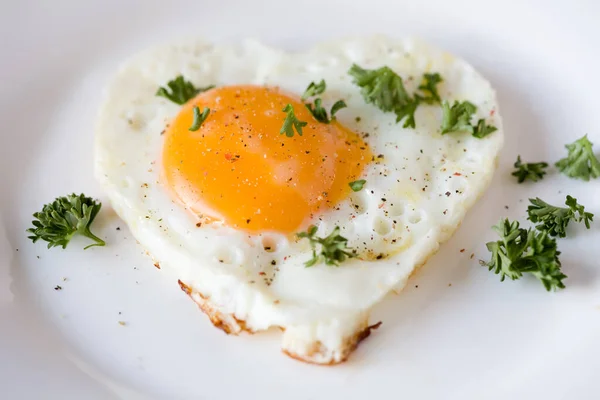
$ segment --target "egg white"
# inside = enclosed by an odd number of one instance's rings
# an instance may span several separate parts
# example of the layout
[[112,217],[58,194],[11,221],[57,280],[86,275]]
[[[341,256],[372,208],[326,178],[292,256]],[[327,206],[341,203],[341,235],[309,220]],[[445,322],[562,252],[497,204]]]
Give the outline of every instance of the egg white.
[[[368,311],[391,290],[401,290],[414,269],[423,263],[448,239],[490,182],[503,141],[503,128],[494,91],[489,83],[465,61],[416,40],[374,37],[325,43],[306,52],[289,54],[249,40],[237,46],[213,45],[200,40],[157,47],[128,60],[108,88],[106,102],[100,113],[96,134],[96,174],[117,212],[135,236],[174,281],[179,280],[206,312],[223,323],[230,332],[257,331],[276,326],[284,328],[283,347],[291,356],[318,363],[342,362],[356,344],[361,332],[368,332]],[[321,236],[329,234],[336,225],[360,256],[336,268],[323,265],[305,268],[303,263],[310,258],[309,242],[269,231],[256,236],[216,223],[198,226],[189,213],[174,201],[160,182],[161,133],[181,107],[155,95],[157,89],[180,73],[199,87],[211,85],[253,84],[275,86],[300,96],[311,81],[327,80],[327,90],[322,96],[327,109],[337,100],[344,99],[348,106],[337,114],[338,121],[363,136],[377,158],[365,170],[366,187],[335,207],[313,218]],[[483,118],[499,130],[481,140],[465,134],[440,135],[441,107],[421,104],[416,113],[416,129],[407,129],[395,122],[395,116],[366,103],[347,72],[353,62],[367,69],[387,65],[401,75],[409,92],[416,90],[423,72],[439,72],[445,81],[439,86],[442,99],[470,101],[478,107],[476,119]]]

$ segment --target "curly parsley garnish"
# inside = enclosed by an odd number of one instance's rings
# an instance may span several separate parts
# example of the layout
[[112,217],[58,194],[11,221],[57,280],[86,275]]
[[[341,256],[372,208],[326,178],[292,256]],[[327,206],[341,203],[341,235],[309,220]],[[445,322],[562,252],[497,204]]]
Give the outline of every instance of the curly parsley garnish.
[[455,100],[451,108],[449,103],[445,100],[442,104],[442,135],[453,132],[467,132],[480,139],[499,129],[494,126],[486,124],[483,118],[477,121],[477,125],[472,125],[471,120],[477,109],[476,105],[468,101],[459,102]]
[[349,183],[350,188],[355,192],[357,192],[363,189],[364,185],[366,184],[366,180],[362,179],[360,179]]
[[495,126],[489,125],[486,124],[484,119],[479,119],[477,124],[474,128],[473,132],[473,136],[481,139],[494,132],[498,130]]
[[417,88],[425,94],[423,96],[419,96],[421,100],[428,104],[439,104],[441,101],[441,99],[437,89],[437,84],[441,83],[443,80],[439,73],[425,73],[423,76],[422,84]]
[[[346,259],[356,257],[356,252],[347,247],[347,239],[339,235],[340,228],[336,226],[329,236],[322,238],[316,236],[318,228],[312,224],[306,232],[297,233],[297,238],[307,238],[310,242],[312,249],[312,259],[308,260],[305,264],[306,267],[311,267],[320,262],[324,262],[327,265],[339,266],[341,262],[345,261]],[[317,245],[321,246],[319,254],[317,254]]]
[[312,97],[323,93],[326,89],[326,84],[325,80],[322,79],[318,84],[311,82],[305,91],[301,98],[302,101],[304,101],[310,97]]
[[196,131],[199,129],[210,113],[210,109],[206,106],[201,113],[199,107],[195,106],[193,108],[193,118],[194,116],[193,122],[189,129],[189,131]]
[[330,120],[326,110],[322,105],[322,101],[320,97],[314,100],[314,109],[312,104],[304,104],[307,108],[313,115],[316,120],[323,123],[329,123],[335,119],[334,117],[335,113],[341,109],[347,107],[346,103],[342,100],[337,101],[332,107],[330,112],[331,118]]
[[185,80],[182,75],[178,75],[175,79],[168,82],[167,85],[168,88],[163,87],[159,87],[156,93],[156,96],[164,97],[177,104],[182,105],[200,93],[214,88],[214,85],[203,88],[197,88],[190,82]]
[[41,212],[37,212],[32,215],[36,219],[32,221],[34,227],[26,230],[33,235],[27,237],[35,243],[39,238],[48,242],[48,248],[60,246],[64,249],[74,235],[78,233],[95,241],[95,242],[85,247],[84,249],[94,246],[104,246],[105,242],[90,232],[90,226],[94,220],[101,208],[101,203],[94,200],[82,194],[78,195],[72,194],[67,196],[59,197],[51,203],[44,205]]
[[528,219],[534,223],[539,223],[536,227],[538,230],[547,231],[550,236],[566,237],[566,229],[570,221],[583,222],[588,230],[590,227],[590,222],[593,221],[593,214],[585,211],[585,207],[577,203],[577,199],[567,195],[565,204],[569,207],[568,208],[552,206],[539,198],[529,199],[531,205],[527,208]]
[[361,93],[366,102],[373,104],[384,112],[394,112],[399,107],[410,101],[411,99],[404,86],[401,77],[388,67],[386,66],[373,70],[364,69],[354,63],[347,73],[354,78],[354,83],[361,88]]
[[[348,106],[346,104],[343,100],[338,100],[331,108],[330,112],[331,118],[329,117],[326,109],[322,105],[322,98],[316,98],[313,104],[306,103],[305,105],[317,121],[328,124],[335,119],[335,114],[340,110]],[[309,98],[323,93],[326,88],[326,84],[324,80],[322,80],[317,84],[311,82],[305,91],[301,99],[304,101]]]
[[573,143],[565,145],[568,150],[568,156],[558,161],[555,165],[561,172],[570,177],[580,179],[587,181],[591,178],[596,178],[600,177],[600,163],[594,154],[592,148],[593,144],[587,138],[587,134]]
[[461,102],[455,101],[451,107],[448,102],[444,101],[442,104],[442,108],[443,114],[442,118],[441,133],[443,134],[460,131],[473,133],[473,127],[470,122],[473,114],[476,112],[477,108],[475,105],[467,101]]
[[361,88],[361,93],[366,102],[373,104],[385,112],[394,112],[397,116],[396,123],[406,120],[402,126],[406,128],[410,127],[415,128],[416,124],[414,115],[418,107],[422,102],[432,104],[439,102],[440,98],[437,88],[437,84],[443,81],[441,77],[438,73],[429,74],[429,73],[423,75],[423,83],[417,88],[423,92],[423,94],[415,93],[414,96],[410,96],[403,85],[402,78],[392,70],[386,66],[373,70],[365,70],[354,63],[348,72],[354,79],[354,83]]
[[418,98],[410,100],[406,103],[398,107],[395,112],[397,117],[395,122],[398,123],[405,119],[403,126],[405,128],[412,127],[410,128],[415,128],[416,126],[415,116],[414,115],[418,106],[419,106],[420,102]]
[[334,118],[335,114],[340,110],[347,107],[347,105],[343,100],[339,100],[333,104],[330,111],[331,119],[332,120],[336,119]]
[[496,127],[486,124],[484,119],[479,119],[477,125],[473,126],[471,123],[472,116],[477,111],[477,107],[473,104],[467,101],[459,102],[455,100],[452,106],[446,101],[442,101],[442,105],[443,117],[442,115],[441,133],[444,134],[455,132],[467,132],[478,138],[482,138],[497,130]]
[[528,163],[522,163],[520,154],[513,166],[517,169],[511,174],[517,178],[519,183],[521,183],[528,179],[532,181],[536,182],[542,179],[547,172],[543,170],[549,166],[546,162]]
[[518,221],[511,222],[505,218],[492,228],[499,234],[500,240],[487,243],[487,248],[492,254],[491,260],[487,263],[482,263],[491,271],[501,276],[501,281],[508,277],[513,280],[520,279],[526,272],[538,278],[548,291],[564,288],[563,279],[568,278],[561,270],[561,264],[558,257],[560,253],[557,249],[556,239],[550,237],[547,231],[539,232],[531,229],[527,230],[519,227]]
[[302,128],[307,125],[307,122],[302,121],[298,120],[294,113],[293,105],[288,104],[281,110],[287,114],[279,134],[283,134],[285,133],[287,137],[294,137],[294,127],[296,131],[297,131],[298,135],[302,136]]

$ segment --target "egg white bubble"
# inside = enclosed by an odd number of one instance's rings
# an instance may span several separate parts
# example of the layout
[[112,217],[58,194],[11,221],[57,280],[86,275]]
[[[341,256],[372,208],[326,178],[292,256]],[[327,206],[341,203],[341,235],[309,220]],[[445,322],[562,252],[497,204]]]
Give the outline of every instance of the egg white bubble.
[[[233,334],[243,330],[260,331],[276,325],[285,329],[282,348],[292,356],[311,362],[330,363],[342,361],[352,349],[359,334],[367,329],[369,310],[392,289],[400,291],[415,268],[423,264],[457,228],[467,212],[490,183],[503,142],[502,122],[493,88],[474,68],[460,59],[417,40],[377,37],[327,42],[305,52],[289,54],[250,40],[236,46],[215,45],[199,40],[171,44],[150,49],[128,60],[108,87],[105,102],[98,119],[95,148],[96,175],[104,187],[114,209],[173,282],[182,281],[209,315],[218,316]],[[253,235],[216,223],[196,226],[197,220],[170,196],[160,179],[163,132],[169,121],[176,116],[181,107],[155,94],[158,88],[181,73],[196,86],[246,84],[277,86],[300,97],[310,82],[325,79],[328,89],[321,95],[325,109],[341,98],[349,105],[335,116],[343,125],[363,136],[375,158],[364,170],[365,187],[341,202],[335,209],[323,211],[310,221],[319,227],[318,236],[327,236],[337,225],[359,255],[336,268],[322,264],[306,269],[304,263],[312,257],[309,242],[273,232]],[[353,62],[368,70],[386,65],[403,77],[408,93],[414,93],[424,73],[438,71],[445,81],[438,86],[442,100],[467,100],[478,106],[474,120],[482,118],[499,130],[481,140],[464,133],[440,134],[441,112],[440,105],[420,105],[416,113],[416,129],[403,128],[392,113],[385,113],[365,101],[347,73]]]

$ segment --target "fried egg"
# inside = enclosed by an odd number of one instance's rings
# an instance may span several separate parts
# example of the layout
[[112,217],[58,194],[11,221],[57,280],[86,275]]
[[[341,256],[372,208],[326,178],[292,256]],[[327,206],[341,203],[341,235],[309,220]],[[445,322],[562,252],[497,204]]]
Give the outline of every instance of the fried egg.
[[[448,239],[490,182],[503,141],[502,123],[493,87],[473,68],[461,59],[416,40],[372,37],[323,43],[303,53],[288,53],[251,41],[236,45],[215,45],[198,39],[152,48],[128,60],[108,87],[105,103],[99,115],[95,143],[95,172],[114,208],[174,285],[178,284],[209,317],[212,323],[228,333],[255,332],[277,327],[283,329],[282,350],[293,358],[320,364],[343,362],[370,330],[369,312],[390,290],[401,290],[414,270],[421,265]],[[478,107],[474,119],[482,118],[499,129],[481,140],[467,133],[441,134],[441,106],[421,104],[415,113],[416,128],[405,128],[393,115],[367,103],[347,72],[353,63],[371,69],[388,66],[402,77],[408,93],[416,91],[424,73],[438,72],[444,79],[438,88],[442,100],[467,100]],[[320,262],[308,269],[304,264],[313,257],[310,242],[295,235],[317,225],[319,238],[329,235],[336,227],[356,254],[336,267]],[[347,104],[330,124],[317,122],[300,98],[308,84],[325,79],[328,89],[320,96],[327,111],[339,99]],[[156,95],[157,89],[180,74],[199,88],[216,85],[181,106]],[[293,138],[280,133],[287,103],[292,105],[297,118],[308,123]],[[210,113],[198,130],[192,131],[193,107],[210,108]],[[348,183],[360,179],[367,181],[361,191],[353,192]]]

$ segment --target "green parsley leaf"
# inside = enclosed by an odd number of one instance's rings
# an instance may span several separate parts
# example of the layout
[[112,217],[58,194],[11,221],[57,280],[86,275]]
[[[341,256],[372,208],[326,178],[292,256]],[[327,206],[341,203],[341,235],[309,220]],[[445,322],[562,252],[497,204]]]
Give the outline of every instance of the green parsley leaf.
[[[315,236],[318,229],[315,225],[311,225],[306,232],[297,233],[297,238],[307,238],[310,242],[312,249],[312,258],[305,263],[305,267],[311,267],[320,262],[325,262],[326,265],[338,266],[348,258],[356,257],[356,252],[347,247],[347,239],[339,235],[340,228],[336,226],[329,236],[322,238]],[[317,252],[316,245],[321,246],[319,255]]]
[[418,106],[419,106],[420,102],[421,101],[417,98],[411,100],[403,105],[398,107],[396,111],[397,118],[396,119],[396,123],[398,123],[406,117],[406,119],[403,125],[404,128],[409,128],[407,127],[415,128],[416,124],[414,115]]
[[498,129],[494,126],[488,125],[487,126],[484,119],[479,119],[478,123],[475,127],[473,132],[473,136],[478,138],[482,138],[496,131]]
[[194,106],[193,109],[193,115],[194,117],[192,125],[189,129],[189,131],[197,131],[201,126],[208,116],[210,112],[210,110],[207,106],[203,110],[201,114],[199,108],[200,107]]
[[394,112],[400,106],[404,105],[411,100],[403,85],[402,78],[392,70],[386,66],[373,70],[366,70],[355,64],[353,64],[347,73],[354,78],[353,83],[360,87],[362,96],[367,103],[372,103],[384,112]]
[[214,85],[203,88],[197,88],[190,82],[185,80],[181,74],[167,83],[168,88],[161,87],[156,91],[156,96],[162,96],[175,103],[181,105],[185,104],[189,100],[193,98],[200,93],[214,88]]
[[427,73],[423,75],[423,82],[418,88],[423,94],[415,93],[413,97],[408,94],[403,84],[401,77],[388,67],[386,66],[373,70],[365,70],[354,63],[348,72],[354,79],[354,83],[361,88],[361,94],[367,103],[372,103],[384,112],[393,112],[397,115],[396,124],[404,120],[403,128],[415,128],[416,124],[415,119],[415,113],[420,103],[434,104],[440,102],[440,98],[437,88],[437,84],[443,81],[439,73]]
[[518,221],[511,222],[506,218],[492,228],[497,232],[501,239],[497,241],[488,242],[486,246],[492,254],[491,259],[488,263],[482,263],[491,271],[501,276],[501,281],[508,277],[513,280],[520,279],[526,272],[538,278],[548,291],[564,288],[563,279],[568,277],[562,273],[559,257],[560,253],[557,249],[556,240],[545,231],[538,232],[531,229],[527,230],[519,227]]
[[444,134],[454,132],[467,132],[478,138],[482,138],[492,133],[498,129],[496,127],[486,124],[484,119],[479,119],[477,125],[473,126],[471,123],[472,116],[476,112],[477,108],[475,105],[467,101],[461,102],[455,101],[451,108],[447,101],[442,101],[442,108],[443,114],[442,118],[441,133]]
[[550,205],[539,198],[529,199],[531,205],[527,208],[528,215],[528,219],[534,223],[541,223],[535,226],[538,230],[547,231],[550,236],[566,237],[566,229],[570,221],[581,222],[583,221],[587,229],[590,229],[590,222],[593,221],[593,214],[585,211],[585,207],[577,203],[576,199],[568,195],[565,203],[569,208],[558,207]]
[[334,103],[332,107],[330,112],[331,116],[331,120],[333,120],[336,113],[340,110],[347,107],[347,105],[343,100],[339,100],[335,103]]
[[321,98],[317,98],[314,102],[314,108],[313,110],[313,105],[309,104],[305,104],[306,108],[311,112],[316,120],[323,123],[329,123],[329,117],[328,117],[326,109],[322,106],[322,100]]
[[326,84],[324,80],[323,79],[317,84],[311,82],[305,91],[301,98],[302,101],[304,101],[310,97],[318,95],[323,93],[326,89]]
[[302,136],[302,127],[306,126],[307,122],[302,121],[298,120],[294,113],[293,105],[288,104],[281,110],[287,114],[279,134],[283,134],[285,133],[287,137],[294,137],[294,127],[296,131],[297,131],[298,135]]
[[355,192],[357,192],[363,189],[364,185],[366,184],[366,180],[362,179],[361,179],[349,183],[350,188]]
[[474,129],[470,122],[473,115],[477,109],[475,105],[467,101],[461,102],[455,101],[451,108],[447,101],[443,101],[442,104],[443,115],[442,119],[441,132],[443,134],[454,132],[466,132],[473,133]]
[[428,104],[439,104],[441,101],[441,99],[437,89],[437,84],[441,83],[443,80],[439,73],[427,73],[423,75],[423,80],[422,84],[417,88],[426,94],[420,98],[421,100]]
[[568,150],[568,154],[566,158],[559,160],[555,165],[561,172],[570,177],[580,179],[587,181],[591,178],[596,178],[600,177],[600,163],[594,154],[592,148],[593,144],[587,139],[587,134],[573,143],[565,145]]
[[314,102],[314,109],[312,104],[305,104],[306,108],[312,113],[315,119],[319,122],[329,124],[334,118],[335,113],[341,109],[347,107],[346,103],[342,100],[337,101],[332,107],[330,112],[331,116],[331,120],[329,117],[326,110],[322,105],[322,98],[317,98]]
[[36,219],[32,221],[33,227],[26,230],[33,235],[27,237],[35,243],[39,238],[49,243],[48,248],[60,246],[64,249],[75,234],[80,234],[89,238],[95,242],[85,247],[84,249],[94,246],[104,246],[105,242],[90,232],[90,226],[94,220],[101,208],[101,203],[87,197],[83,194],[78,195],[74,194],[57,198],[51,203],[44,205],[41,212],[37,212],[32,215]]
[[513,176],[517,177],[519,183],[521,183],[528,179],[536,182],[542,179],[547,172],[543,170],[548,167],[548,164],[544,162],[532,163],[522,163],[520,155],[519,155],[516,162],[514,163],[514,167],[518,169],[511,173]]

